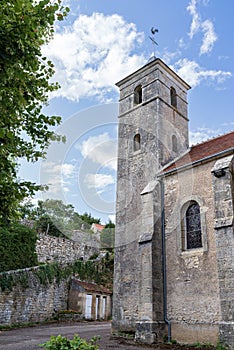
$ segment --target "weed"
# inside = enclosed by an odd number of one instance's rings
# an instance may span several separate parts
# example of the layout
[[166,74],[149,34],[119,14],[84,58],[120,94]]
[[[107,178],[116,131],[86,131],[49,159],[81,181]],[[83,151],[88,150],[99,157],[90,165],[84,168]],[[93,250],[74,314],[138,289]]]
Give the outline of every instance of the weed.
[[219,341],[216,346],[216,349],[219,350],[227,350],[228,348],[228,347],[224,342],[220,341]]
[[98,350],[99,346],[95,344],[100,338],[101,337],[94,337],[88,342],[84,339],[81,338],[77,335],[76,334],[72,340],[70,340],[67,338],[60,335],[56,336],[58,337],[52,336],[51,336],[50,340],[42,344],[39,344],[39,346],[44,348],[47,350],[68,350],[70,349],[77,350],[81,349],[86,350]]

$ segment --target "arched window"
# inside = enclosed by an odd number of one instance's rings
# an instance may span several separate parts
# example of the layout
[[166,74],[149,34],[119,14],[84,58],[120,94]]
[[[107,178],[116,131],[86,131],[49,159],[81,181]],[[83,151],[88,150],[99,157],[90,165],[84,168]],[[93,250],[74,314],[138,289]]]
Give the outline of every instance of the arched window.
[[201,226],[200,209],[199,204],[195,202],[190,205],[186,211],[185,219],[186,221],[186,248],[189,249],[199,248],[202,247],[202,239]]
[[135,135],[134,138],[134,151],[136,151],[140,150],[141,146],[140,142],[141,142],[140,138],[140,134],[139,133]]
[[170,91],[171,105],[176,108],[177,108],[177,96],[176,91],[174,87],[171,87]]
[[178,151],[177,142],[177,137],[174,135],[172,135],[172,150],[173,152],[177,152]]
[[138,104],[142,103],[142,86],[140,85],[136,87],[134,91],[134,105],[138,105]]

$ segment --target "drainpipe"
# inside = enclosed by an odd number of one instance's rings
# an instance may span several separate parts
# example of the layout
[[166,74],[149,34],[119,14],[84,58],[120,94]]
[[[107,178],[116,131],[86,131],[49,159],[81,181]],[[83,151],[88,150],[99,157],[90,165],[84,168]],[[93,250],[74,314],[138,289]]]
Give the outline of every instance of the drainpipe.
[[171,323],[169,319],[168,321],[167,314],[167,280],[166,261],[166,248],[165,229],[165,218],[164,199],[164,188],[163,181],[164,180],[160,179],[161,191],[161,208],[162,212],[161,217],[162,217],[161,221],[162,241],[162,253],[163,273],[163,298],[164,316],[164,320],[168,327],[168,342],[171,342]]

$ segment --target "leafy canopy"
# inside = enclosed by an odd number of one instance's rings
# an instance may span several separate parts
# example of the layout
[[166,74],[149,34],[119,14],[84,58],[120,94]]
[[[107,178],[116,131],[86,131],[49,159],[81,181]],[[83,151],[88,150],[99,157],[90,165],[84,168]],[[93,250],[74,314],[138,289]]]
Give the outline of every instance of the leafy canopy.
[[82,215],[76,212],[72,204],[64,204],[61,200],[53,199],[47,199],[44,201],[38,201],[37,207],[34,207],[30,202],[22,204],[18,209],[20,215],[23,221],[32,220],[35,224],[34,226],[37,231],[42,232],[47,232],[47,234],[54,236],[59,236],[64,237],[64,235],[68,237],[72,235],[73,230],[90,230],[92,223],[100,223],[100,218],[95,218],[86,212]]
[[41,49],[42,45],[47,44],[54,34],[54,24],[56,20],[63,20],[70,9],[62,7],[60,0],[43,0],[39,1],[25,0],[16,0],[12,1],[2,0],[0,16],[0,144],[0,225],[7,223],[16,216],[16,207],[21,200],[39,190],[40,186],[30,182],[17,180],[17,163],[20,158],[25,158],[29,161],[34,162],[45,155],[49,143],[54,140],[58,141],[63,138],[50,129],[60,123],[61,118],[57,116],[48,116],[42,113],[42,107],[47,104],[49,93],[59,88],[58,83],[51,83],[50,79],[54,73],[54,67],[51,61],[42,55]]

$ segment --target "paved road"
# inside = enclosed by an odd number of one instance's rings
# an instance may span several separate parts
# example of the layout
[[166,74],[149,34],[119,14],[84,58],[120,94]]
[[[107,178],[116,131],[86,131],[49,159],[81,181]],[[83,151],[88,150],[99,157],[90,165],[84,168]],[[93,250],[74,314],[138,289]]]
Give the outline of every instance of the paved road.
[[137,350],[149,348],[147,347],[143,346],[129,345],[116,339],[111,339],[111,324],[108,322],[92,323],[65,323],[63,324],[59,323],[27,328],[23,328],[0,332],[0,350],[36,350],[43,349],[37,345],[50,339],[50,335],[56,335],[60,334],[69,338],[73,338],[74,334],[79,334],[83,338],[89,339],[96,335],[100,335],[101,339],[99,342],[100,346],[100,350],[122,349]]

